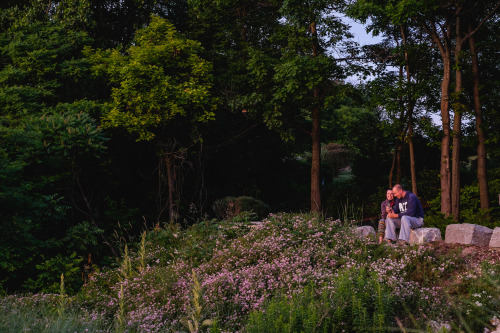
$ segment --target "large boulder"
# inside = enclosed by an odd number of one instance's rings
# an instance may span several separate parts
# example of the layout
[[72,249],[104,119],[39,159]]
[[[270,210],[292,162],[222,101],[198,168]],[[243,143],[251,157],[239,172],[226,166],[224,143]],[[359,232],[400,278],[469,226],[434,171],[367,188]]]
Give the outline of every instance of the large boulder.
[[362,227],[357,227],[354,231],[357,236],[362,238],[367,237],[371,237],[373,234],[373,236],[376,234],[374,228],[371,226],[360,226]]
[[486,247],[489,246],[493,232],[494,231],[486,227],[480,225],[463,223],[465,224],[451,224],[447,226],[445,236],[445,243],[456,243],[470,245],[482,246]]
[[492,235],[490,240],[489,247],[496,248],[500,248],[500,227],[496,227],[493,231]]
[[418,228],[416,229],[412,229],[410,234],[409,243],[412,244],[421,244],[434,241],[441,241],[442,239],[440,230],[437,228]]

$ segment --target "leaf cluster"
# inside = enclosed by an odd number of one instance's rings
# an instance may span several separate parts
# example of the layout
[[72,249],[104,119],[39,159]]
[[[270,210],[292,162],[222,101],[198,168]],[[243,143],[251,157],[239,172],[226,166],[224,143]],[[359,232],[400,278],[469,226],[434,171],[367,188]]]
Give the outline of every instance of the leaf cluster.
[[137,135],[137,140],[150,140],[164,131],[169,124],[180,118],[185,118],[192,123],[205,123],[214,119],[215,99],[211,97],[211,64],[199,56],[201,49],[199,43],[178,36],[172,24],[154,15],[148,27],[138,31],[134,44],[123,55],[119,50],[97,51],[91,56],[92,50],[87,49],[96,74],[104,72],[113,85],[108,113],[103,117],[103,126],[110,128],[122,127],[132,134]]

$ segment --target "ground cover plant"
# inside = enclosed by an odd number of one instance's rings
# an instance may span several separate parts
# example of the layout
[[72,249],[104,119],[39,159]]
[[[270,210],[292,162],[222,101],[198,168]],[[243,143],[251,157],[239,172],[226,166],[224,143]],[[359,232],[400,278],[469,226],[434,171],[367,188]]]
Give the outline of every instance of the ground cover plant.
[[448,247],[437,244],[403,247],[378,245],[373,238],[361,239],[353,233],[354,222],[331,219],[309,214],[272,214],[261,224],[226,221],[204,221],[184,230],[172,225],[145,232],[139,244],[124,249],[122,260],[114,267],[95,272],[90,281],[77,295],[67,296],[62,283],[60,294],[43,294],[7,296],[0,299],[0,332],[36,331],[45,332],[261,332],[388,332],[392,331],[445,332],[476,332],[494,329],[500,310],[500,259],[493,254],[473,260],[463,254],[460,247]]

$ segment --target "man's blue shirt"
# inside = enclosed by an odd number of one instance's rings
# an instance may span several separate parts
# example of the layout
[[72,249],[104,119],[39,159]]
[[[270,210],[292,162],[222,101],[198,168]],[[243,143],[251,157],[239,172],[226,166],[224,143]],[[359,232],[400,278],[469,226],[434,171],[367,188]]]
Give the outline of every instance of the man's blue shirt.
[[404,197],[400,199],[396,199],[396,202],[394,206],[394,212],[398,214],[398,219],[406,215],[411,217],[424,218],[424,212],[421,204],[419,200],[412,192],[407,191]]

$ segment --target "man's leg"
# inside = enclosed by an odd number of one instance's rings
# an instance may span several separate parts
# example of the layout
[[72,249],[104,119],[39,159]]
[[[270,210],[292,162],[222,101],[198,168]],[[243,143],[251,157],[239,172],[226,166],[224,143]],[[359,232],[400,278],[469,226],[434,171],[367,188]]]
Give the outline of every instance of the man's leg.
[[412,217],[408,216],[402,216],[401,221],[401,231],[400,229],[399,239],[409,242],[410,234],[412,229],[418,228],[423,226],[423,219],[421,218]]
[[392,218],[386,218],[385,222],[386,222],[385,238],[394,241],[396,240],[396,228],[402,227],[401,226],[401,220],[398,218],[390,219]]

